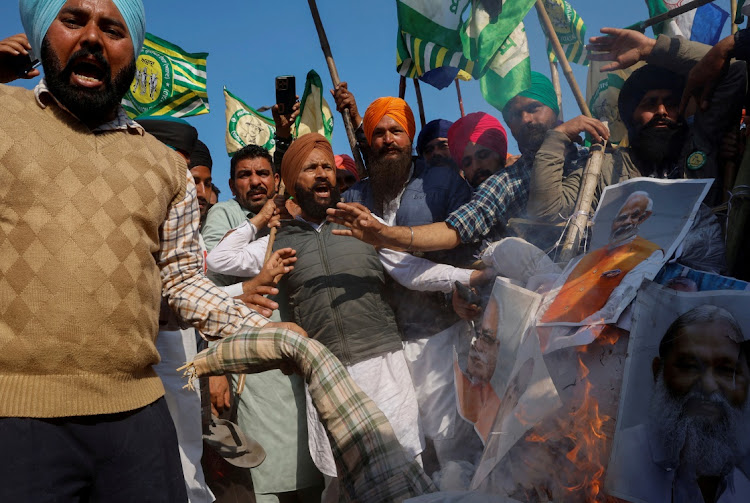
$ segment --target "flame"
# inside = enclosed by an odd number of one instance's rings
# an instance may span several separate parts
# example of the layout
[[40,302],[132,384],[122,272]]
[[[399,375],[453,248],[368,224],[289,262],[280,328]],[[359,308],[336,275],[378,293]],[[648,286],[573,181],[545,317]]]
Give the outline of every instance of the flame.
[[[605,428],[610,425],[614,418],[600,413],[598,401],[592,393],[594,385],[588,378],[591,372],[581,359],[582,354],[594,351],[594,345],[600,349],[616,344],[620,336],[620,330],[605,328],[593,344],[577,348],[578,356],[578,381],[580,392],[576,391],[574,401],[575,407],[568,413],[563,412],[551,421],[542,423],[530,431],[524,438],[527,444],[529,457],[546,458],[552,459],[554,480],[539,481],[530,494],[526,485],[523,493],[529,501],[541,501],[533,495],[540,493],[549,494],[549,500],[560,501],[596,503],[608,503],[620,501],[616,498],[605,495],[602,491],[603,482],[612,439],[605,433]],[[526,461],[527,466],[535,466],[533,461]]]

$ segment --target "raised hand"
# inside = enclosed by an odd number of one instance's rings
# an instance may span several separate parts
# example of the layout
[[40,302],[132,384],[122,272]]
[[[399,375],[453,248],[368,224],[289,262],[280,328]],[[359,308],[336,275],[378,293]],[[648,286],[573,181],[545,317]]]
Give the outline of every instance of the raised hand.
[[579,133],[588,132],[596,143],[608,141],[609,135],[609,131],[605,125],[597,119],[580,115],[555,127],[554,130],[564,133],[572,141],[582,143]]
[[348,86],[346,82],[340,82],[338,86],[333,90],[330,91],[336,103],[337,112],[343,113],[345,109],[348,109],[352,122],[353,127],[356,128],[361,124],[362,119],[358,112],[356,101],[353,94],[348,90]]
[[637,31],[605,27],[600,30],[605,36],[591,37],[587,46],[589,53],[588,58],[593,61],[613,61],[600,69],[603,71],[611,71],[625,69],[640,61],[646,60],[657,41]]
[[715,85],[720,81],[723,73],[727,70],[731,52],[734,47],[734,36],[730,35],[711,48],[708,52],[689,72],[680,105],[679,115],[683,116],[691,99],[695,99],[702,110],[708,109]]
[[[294,124],[296,119],[300,112],[300,105],[299,101],[296,101],[290,114],[280,114],[278,104],[274,104],[271,109],[275,125],[277,138],[290,138],[292,135],[292,127]],[[299,96],[295,97],[299,100]]]
[[23,76],[19,75],[18,69],[24,62],[24,60],[29,54],[31,47],[25,34],[21,33],[7,38],[0,41],[0,83],[8,83],[20,78],[31,79],[41,74],[38,69],[33,69]]

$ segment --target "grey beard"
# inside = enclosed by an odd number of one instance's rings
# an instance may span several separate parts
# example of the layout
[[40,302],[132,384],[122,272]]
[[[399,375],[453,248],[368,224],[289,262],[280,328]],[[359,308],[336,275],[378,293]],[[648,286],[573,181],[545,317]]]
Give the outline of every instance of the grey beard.
[[[655,386],[649,409],[649,423],[661,441],[670,459],[680,459],[680,466],[696,471],[695,476],[722,476],[729,472],[747,450],[747,436],[740,427],[743,419],[743,411],[730,405],[722,393],[716,392],[707,397],[696,390],[692,390],[683,397],[674,397],[665,386],[663,375],[659,375]],[[706,418],[685,416],[684,409],[688,399],[702,397],[707,400],[719,404],[724,413],[718,421]]]

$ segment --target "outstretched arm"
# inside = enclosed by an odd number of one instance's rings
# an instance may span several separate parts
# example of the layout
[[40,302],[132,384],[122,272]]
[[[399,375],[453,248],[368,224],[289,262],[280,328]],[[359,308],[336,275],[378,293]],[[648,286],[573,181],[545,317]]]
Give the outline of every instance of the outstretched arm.
[[335,209],[328,209],[328,220],[346,227],[348,229],[333,230],[334,234],[351,236],[377,247],[411,251],[432,251],[455,248],[461,242],[457,232],[443,221],[431,224],[413,227],[389,226],[381,222],[362,205],[355,203],[339,203]]

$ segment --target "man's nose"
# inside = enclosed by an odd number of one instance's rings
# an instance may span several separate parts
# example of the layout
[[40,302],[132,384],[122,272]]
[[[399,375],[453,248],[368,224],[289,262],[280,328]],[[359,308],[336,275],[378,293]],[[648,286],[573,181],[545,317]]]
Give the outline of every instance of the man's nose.
[[92,22],[88,22],[83,28],[81,36],[81,45],[85,45],[91,47],[102,47],[102,34],[99,28]]
[[655,114],[661,116],[666,117],[668,114],[667,110],[663,102],[660,102],[657,107]]
[[705,369],[700,378],[699,383],[701,390],[705,396],[708,396],[715,392],[720,391],[720,387],[712,369]]
[[196,184],[196,188],[197,196],[201,198],[206,198],[206,187],[205,183],[202,181]]

